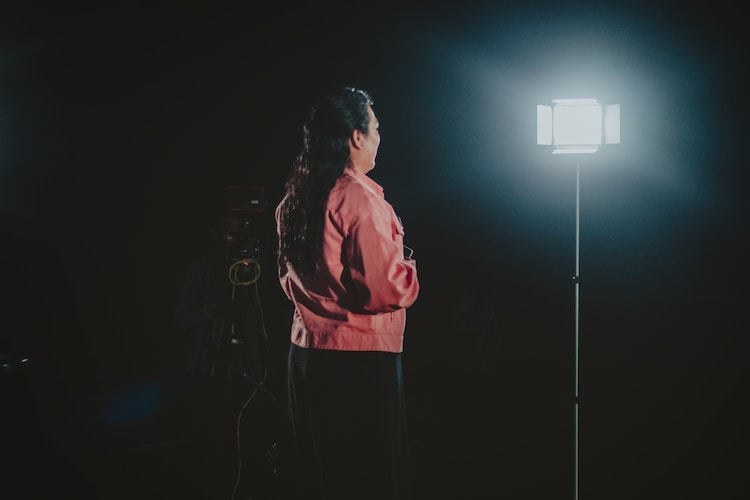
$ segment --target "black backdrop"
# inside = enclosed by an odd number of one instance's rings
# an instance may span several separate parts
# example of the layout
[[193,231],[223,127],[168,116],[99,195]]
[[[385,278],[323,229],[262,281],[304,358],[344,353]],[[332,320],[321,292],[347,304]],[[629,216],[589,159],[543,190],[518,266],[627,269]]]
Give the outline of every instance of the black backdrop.
[[[566,9],[543,3],[479,3],[287,7],[273,5],[157,2],[146,5],[3,7],[0,53],[0,139],[3,275],[2,350],[7,474],[2,487],[25,490],[29,499],[64,490],[99,498],[152,494],[228,498],[237,477],[236,419],[254,386],[240,372],[267,366],[270,390],[247,404],[240,429],[248,447],[240,493],[284,490],[273,472],[273,444],[285,440],[280,426],[284,355],[290,310],[275,280],[273,213],[310,99],[332,82],[359,84],[373,91],[383,139],[374,176],[406,223],[407,239],[419,263],[423,292],[409,315],[405,360],[417,489],[422,498],[572,497],[573,485],[573,290],[575,169],[534,144],[534,106],[566,92],[599,93],[622,104],[623,143],[583,160],[581,183],[581,490],[584,497],[737,497],[746,492],[737,455],[746,445],[747,258],[746,39],[736,7],[587,5]],[[199,372],[215,361],[234,376],[194,394],[185,379],[196,371],[190,349],[212,337],[217,322],[236,320],[234,311],[211,316],[204,309],[231,301],[223,244],[228,186],[263,187],[264,210],[241,215],[258,244],[258,287],[237,287],[248,316],[239,319],[243,360],[225,346],[198,363]],[[209,421],[196,454],[182,449],[195,412]],[[185,298],[185,276],[202,277],[191,282],[195,303]]]

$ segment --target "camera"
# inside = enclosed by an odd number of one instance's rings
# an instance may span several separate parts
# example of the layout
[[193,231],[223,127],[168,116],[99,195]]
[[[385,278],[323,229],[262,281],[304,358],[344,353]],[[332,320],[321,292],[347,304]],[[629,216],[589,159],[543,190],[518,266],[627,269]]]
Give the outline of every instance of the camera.
[[225,245],[227,261],[236,261],[242,259],[252,259],[257,261],[260,257],[260,240],[255,234],[249,219],[236,214],[225,214],[223,222],[223,240]]

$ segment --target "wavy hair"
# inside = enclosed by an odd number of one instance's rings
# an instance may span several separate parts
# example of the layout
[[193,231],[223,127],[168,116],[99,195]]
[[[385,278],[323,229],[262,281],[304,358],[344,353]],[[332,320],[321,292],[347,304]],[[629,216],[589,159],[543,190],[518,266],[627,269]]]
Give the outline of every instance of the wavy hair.
[[368,106],[373,105],[373,99],[367,91],[352,87],[340,87],[314,105],[308,118],[303,127],[303,140],[301,150],[294,160],[293,167],[285,183],[285,194],[280,208],[278,262],[280,272],[285,273],[287,263],[291,265],[299,275],[313,274],[317,269],[322,252],[325,207],[331,190],[350,162],[349,140],[353,131],[358,130],[367,134],[369,122]]

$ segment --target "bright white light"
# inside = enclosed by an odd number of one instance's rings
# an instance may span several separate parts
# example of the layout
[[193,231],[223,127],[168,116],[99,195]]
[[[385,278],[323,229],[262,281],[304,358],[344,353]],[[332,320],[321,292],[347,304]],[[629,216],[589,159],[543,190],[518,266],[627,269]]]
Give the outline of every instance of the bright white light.
[[562,104],[558,103],[553,110],[553,142],[555,146],[599,146],[602,141],[602,110],[599,104]]
[[595,153],[603,142],[613,144],[620,142],[620,105],[608,105],[603,109],[595,98],[583,98],[581,99],[554,99],[554,106],[537,105],[537,143],[541,145],[555,145],[554,154],[577,153]]

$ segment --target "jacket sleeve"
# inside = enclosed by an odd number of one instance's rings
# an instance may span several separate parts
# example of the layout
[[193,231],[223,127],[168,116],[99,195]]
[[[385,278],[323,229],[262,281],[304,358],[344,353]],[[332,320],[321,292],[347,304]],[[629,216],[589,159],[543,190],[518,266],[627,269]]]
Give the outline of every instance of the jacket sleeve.
[[389,312],[410,306],[416,301],[419,291],[416,263],[403,257],[403,229],[389,205],[385,211],[382,207],[372,206],[362,212],[360,217],[353,223],[344,244],[344,254],[349,264],[350,286],[359,306],[369,313]]
[[289,300],[292,300],[291,283],[291,278],[289,272],[279,272],[278,277],[279,275],[279,282],[283,291]]

